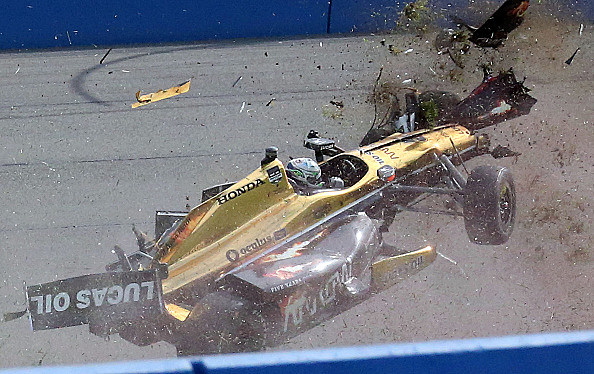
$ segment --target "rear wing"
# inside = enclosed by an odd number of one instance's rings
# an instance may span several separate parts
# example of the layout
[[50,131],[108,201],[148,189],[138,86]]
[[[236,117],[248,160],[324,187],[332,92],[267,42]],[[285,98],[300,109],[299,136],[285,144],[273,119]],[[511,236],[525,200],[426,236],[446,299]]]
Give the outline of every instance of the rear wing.
[[112,326],[116,326],[128,321],[156,317],[164,312],[161,281],[167,277],[167,266],[160,266],[152,270],[115,272],[85,275],[26,287],[27,307],[32,330],[40,330],[53,329],[84,324],[96,324]]

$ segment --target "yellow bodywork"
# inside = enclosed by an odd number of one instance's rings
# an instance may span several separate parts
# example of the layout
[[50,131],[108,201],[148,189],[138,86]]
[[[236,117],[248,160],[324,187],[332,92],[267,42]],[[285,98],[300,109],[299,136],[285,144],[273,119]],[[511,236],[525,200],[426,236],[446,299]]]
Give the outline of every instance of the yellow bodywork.
[[188,318],[191,312],[192,311],[185,308],[175,304],[170,303],[166,303],[165,308],[169,314],[178,320],[183,322],[184,321]]
[[136,108],[150,103],[173,97],[178,95],[189,91],[191,81],[189,80],[177,86],[176,86],[163,90],[159,90],[155,93],[151,93],[143,95],[140,95],[141,90],[137,92],[136,95],[137,102],[132,104],[132,108]]
[[430,246],[411,252],[377,261],[372,264],[372,279],[376,288],[381,289],[389,287],[395,284],[409,276],[414,274],[426,267],[436,259],[436,250]]
[[[331,190],[309,195],[298,194],[288,182],[283,165],[278,159],[266,164],[224,191],[193,209],[165,243],[159,243],[160,249],[156,259],[169,265],[169,277],[163,281],[163,292],[167,294],[198,280],[209,282],[257,255],[312,226],[329,215],[363,197],[384,184],[377,176],[377,169],[384,165],[392,165],[396,170],[397,176],[404,176],[434,163],[434,153],[451,155],[471,149],[476,145],[476,137],[462,126],[448,126],[435,130],[423,130],[405,135],[397,133],[379,142],[345,153],[360,158],[368,167],[367,172],[353,185],[341,190]],[[374,272],[381,274],[383,264],[374,264]],[[410,259],[391,260],[407,263]],[[399,141],[398,137],[406,137],[409,141]],[[424,251],[424,257],[430,256],[430,252]],[[276,172],[276,178],[270,177]]]

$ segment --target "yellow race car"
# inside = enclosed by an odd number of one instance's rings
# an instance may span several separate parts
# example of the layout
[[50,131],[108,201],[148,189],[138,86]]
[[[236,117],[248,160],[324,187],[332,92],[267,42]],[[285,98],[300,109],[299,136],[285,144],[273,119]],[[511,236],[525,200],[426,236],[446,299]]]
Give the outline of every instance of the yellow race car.
[[155,240],[136,230],[139,251],[127,255],[116,246],[118,261],[107,266],[106,273],[89,275],[27,287],[28,309],[35,330],[89,324],[91,332],[100,335],[116,333],[135,344],[144,345],[163,340],[175,345],[180,355],[205,353],[251,351],[278,344],[347,309],[429,265],[437,256],[431,245],[412,250],[394,247],[383,242],[382,235],[398,212],[409,208],[424,194],[450,194],[459,205],[470,241],[480,244],[501,244],[507,241],[513,230],[516,212],[514,183],[508,168],[481,166],[466,175],[456,168],[466,159],[489,152],[487,136],[476,134],[477,130],[507,118],[527,113],[535,101],[510,70],[495,77],[489,75],[471,95],[446,112],[434,126],[422,125],[419,112],[409,111],[401,116],[391,116],[393,124],[371,129],[359,148],[346,152],[312,130],[303,144],[312,151],[321,171],[320,183],[307,185],[299,184],[278,157],[276,147],[267,148],[260,167],[238,182],[213,187],[203,191],[203,202],[188,212],[159,211],[156,215]]

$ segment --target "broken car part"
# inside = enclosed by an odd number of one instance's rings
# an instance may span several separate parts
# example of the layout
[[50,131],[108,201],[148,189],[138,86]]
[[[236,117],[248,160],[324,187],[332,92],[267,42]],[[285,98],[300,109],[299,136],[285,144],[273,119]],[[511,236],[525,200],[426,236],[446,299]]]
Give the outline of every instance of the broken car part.
[[189,91],[191,80],[189,80],[177,86],[175,86],[165,90],[160,90],[155,93],[140,95],[141,90],[137,92],[136,95],[137,102],[132,104],[132,108],[136,108],[150,103],[173,97],[178,95]]

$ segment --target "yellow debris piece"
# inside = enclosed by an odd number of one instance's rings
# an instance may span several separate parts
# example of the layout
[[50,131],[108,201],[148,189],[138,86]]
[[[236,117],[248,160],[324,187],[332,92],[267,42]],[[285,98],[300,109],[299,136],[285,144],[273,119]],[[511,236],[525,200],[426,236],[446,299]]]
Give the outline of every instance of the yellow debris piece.
[[185,321],[191,312],[191,311],[184,308],[180,306],[173,304],[165,304],[165,309],[166,307],[167,312],[175,318],[181,321]]
[[132,108],[136,108],[150,103],[169,98],[189,91],[191,79],[177,86],[175,86],[164,90],[160,90],[155,93],[151,93],[147,94],[141,96],[139,90],[136,95],[137,102],[132,104]]

